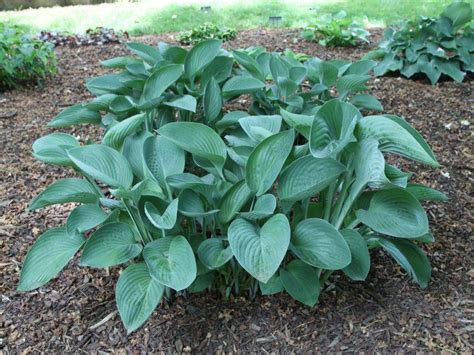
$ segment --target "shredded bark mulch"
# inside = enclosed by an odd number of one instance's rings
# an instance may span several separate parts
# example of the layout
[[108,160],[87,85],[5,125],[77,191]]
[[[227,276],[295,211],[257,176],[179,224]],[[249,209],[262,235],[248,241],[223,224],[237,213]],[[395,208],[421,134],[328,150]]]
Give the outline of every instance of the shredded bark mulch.
[[[425,183],[446,193],[450,199],[447,203],[426,203],[436,243],[425,247],[433,265],[433,279],[426,290],[419,289],[398,266],[381,251],[373,251],[372,268],[366,283],[351,282],[340,273],[335,273],[331,280],[334,284],[321,295],[318,305],[312,310],[283,294],[251,300],[244,298],[225,300],[220,295],[206,293],[177,297],[172,304],[163,303],[154,313],[146,325],[128,336],[117,315],[114,299],[114,288],[120,267],[112,268],[109,275],[105,270],[79,268],[75,258],[59,276],[43,287],[33,292],[20,293],[15,290],[22,260],[35,239],[48,228],[62,224],[72,206],[54,206],[32,213],[25,212],[28,202],[51,182],[70,174],[68,170],[43,164],[31,157],[31,143],[51,130],[44,126],[62,108],[88,99],[83,80],[104,72],[98,61],[127,52],[121,44],[109,44],[95,47],[57,48],[61,73],[44,86],[4,93],[0,98],[1,155],[0,196],[0,294],[0,349],[7,353],[26,352],[155,351],[178,352],[229,352],[390,351],[425,351],[472,352],[474,324],[472,245],[473,117],[473,81],[462,83],[444,82],[432,87],[428,82],[389,77],[373,79],[369,87],[383,104],[386,112],[403,116],[421,132],[431,145],[443,168],[434,170],[393,157],[394,162],[414,173],[415,181]],[[323,58],[360,58],[370,47],[330,49],[298,39],[297,31],[256,29],[241,32],[237,39],[226,44],[237,48],[263,44],[270,50],[291,49]],[[84,139],[96,139],[99,130],[89,127],[66,130]],[[161,37],[147,36],[138,39],[154,42],[158,39],[172,41],[170,34]]]

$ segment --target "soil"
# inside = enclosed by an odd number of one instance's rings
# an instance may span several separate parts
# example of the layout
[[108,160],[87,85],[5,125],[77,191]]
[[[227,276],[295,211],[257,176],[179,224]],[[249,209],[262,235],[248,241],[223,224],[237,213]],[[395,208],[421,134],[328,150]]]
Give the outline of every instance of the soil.
[[[244,298],[225,300],[221,296],[207,293],[177,297],[172,304],[163,303],[144,326],[128,336],[116,313],[114,290],[119,268],[108,271],[78,267],[76,258],[52,281],[36,291],[21,294],[15,290],[22,260],[35,239],[48,228],[64,223],[71,206],[54,206],[35,212],[25,212],[28,202],[50,183],[71,173],[64,169],[43,164],[31,157],[31,145],[35,139],[51,131],[44,125],[63,108],[89,98],[84,86],[84,79],[103,73],[98,61],[127,53],[121,44],[77,48],[57,47],[61,72],[43,86],[0,94],[1,153],[0,158],[0,276],[1,307],[0,312],[0,349],[7,353],[28,352],[91,352],[159,351],[170,352],[245,352],[374,351],[387,352],[419,350],[424,351],[472,352],[474,324],[472,245],[473,119],[473,82],[445,82],[432,86],[426,81],[410,81],[402,78],[386,77],[373,79],[370,84],[371,92],[381,100],[386,112],[404,116],[430,143],[443,168],[431,169],[396,158],[390,158],[414,174],[415,181],[425,183],[446,193],[450,199],[447,203],[425,203],[437,242],[425,247],[434,268],[429,288],[422,290],[382,251],[372,253],[372,268],[366,283],[349,282],[342,273],[335,273],[330,280],[334,283],[321,295],[318,305],[311,310],[283,294],[251,300]],[[323,58],[360,58],[370,47],[330,49],[298,39],[298,31],[257,29],[244,31],[226,46],[241,47],[264,44],[270,51],[288,48]],[[97,137],[97,130],[84,127],[66,130],[84,139]],[[172,41],[172,35],[139,37],[150,43],[158,40]]]

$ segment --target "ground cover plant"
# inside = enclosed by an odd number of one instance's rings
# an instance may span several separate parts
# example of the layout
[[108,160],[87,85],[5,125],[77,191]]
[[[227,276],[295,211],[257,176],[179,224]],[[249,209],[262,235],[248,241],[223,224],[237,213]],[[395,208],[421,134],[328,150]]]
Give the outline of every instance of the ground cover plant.
[[[62,179],[49,186],[30,203],[31,210],[59,203],[74,202],[80,203],[71,213],[65,226],[51,229],[43,234],[34,245],[23,263],[19,289],[25,291],[39,287],[55,276],[80,249],[83,266],[104,267],[125,264],[116,286],[116,300],[121,317],[128,331],[136,329],[149,317],[165,292],[169,298],[172,290],[196,292],[213,287],[226,294],[246,291],[270,294],[285,290],[294,298],[310,306],[315,304],[326,280],[334,270],[341,270],[352,280],[366,279],[370,264],[369,248],[384,248],[424,288],[430,279],[429,261],[418,244],[433,241],[420,200],[444,200],[444,195],[433,189],[408,182],[410,175],[385,162],[384,154],[393,153],[435,167],[439,165],[424,139],[402,119],[391,115],[364,116],[359,109],[348,101],[347,84],[336,86],[337,96],[327,88],[345,77],[342,73],[367,72],[370,62],[330,63],[314,60],[302,64],[277,54],[253,50],[228,53],[221,50],[219,40],[201,42],[190,51],[161,44],[156,48],[134,43],[128,46],[142,59],[123,57],[106,61],[105,65],[123,68],[122,72],[93,79],[86,84],[97,99],[68,109],[51,121],[51,127],[65,127],[76,124],[97,124],[106,129],[101,144],[90,142],[82,145],[75,137],[62,133],[53,133],[37,140],[33,146],[33,153],[40,161],[73,168],[83,177]],[[236,99],[250,95],[252,102],[249,112],[223,112],[224,103]],[[361,89],[360,85],[349,85],[353,92]]]
[[25,84],[34,82],[39,83],[47,78],[47,77],[56,73],[56,57],[52,45],[43,41],[35,39],[28,35],[20,28],[15,26],[10,27],[0,23],[0,90],[13,88],[17,88]]
[[304,28],[301,35],[304,39],[317,42],[322,45],[331,47],[344,46],[354,46],[361,42],[369,42],[367,38],[370,33],[359,24],[348,17],[345,11],[339,11],[338,13],[326,14],[319,17],[312,23]]
[[235,29],[224,27],[220,27],[214,24],[210,23],[206,23],[196,27],[188,31],[184,31],[179,33],[176,38],[181,44],[188,45],[194,45],[204,40],[213,39],[219,39],[225,42],[226,41],[233,39],[238,35]]
[[390,72],[398,72],[408,78],[418,74],[426,75],[433,85],[444,75],[458,82],[464,81],[466,74],[474,72],[474,31],[472,22],[472,7],[468,2],[459,1],[451,4],[445,8],[439,17],[435,18],[421,17],[414,21],[407,22],[399,29],[388,28],[384,34],[384,39],[379,45],[379,49],[371,52],[366,57],[372,59],[379,59],[380,61],[374,69],[375,75],[383,75]]

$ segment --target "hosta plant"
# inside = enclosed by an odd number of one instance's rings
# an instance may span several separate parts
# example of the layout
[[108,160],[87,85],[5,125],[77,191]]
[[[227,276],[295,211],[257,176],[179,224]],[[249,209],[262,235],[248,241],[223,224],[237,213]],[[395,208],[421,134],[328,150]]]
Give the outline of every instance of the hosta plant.
[[179,33],[176,38],[181,44],[188,45],[194,45],[199,43],[202,41],[212,39],[219,39],[225,42],[236,38],[238,32],[234,29],[225,27],[221,27],[211,23],[203,23],[205,24],[196,27],[188,31],[184,31]]
[[367,37],[371,34],[359,24],[348,18],[344,10],[339,12],[320,16],[313,24],[307,25],[301,33],[302,37],[307,40],[316,42],[321,45],[330,47],[347,46],[354,46],[361,42],[369,43]]
[[[398,262],[418,284],[426,288],[431,273],[429,261],[419,245],[433,241],[421,201],[446,199],[443,194],[426,186],[408,182],[411,175],[386,162],[384,154],[395,154],[435,167],[439,165],[425,140],[404,119],[390,115],[364,116],[356,106],[339,98],[323,101],[309,112],[297,113],[294,106],[281,103],[278,113],[257,115],[235,110],[223,115],[222,100],[231,84],[233,96],[247,92],[231,82],[237,78],[254,78],[238,67],[237,74],[215,79],[224,69],[216,64],[221,52],[218,47],[213,52],[195,47],[185,54],[181,64],[164,64],[166,52],[147,52],[159,58],[156,63],[139,66],[152,74],[146,78],[132,73],[138,66],[132,59],[120,59],[127,71],[88,84],[99,96],[91,102],[59,115],[52,124],[101,123],[107,131],[100,142],[81,142],[69,134],[56,132],[38,139],[33,146],[33,156],[44,162],[73,169],[78,176],[59,180],[46,187],[29,205],[30,210],[71,202],[76,204],[63,226],[48,230],[36,241],[23,262],[18,290],[28,291],[41,286],[53,278],[78,253],[80,266],[99,268],[118,266],[121,270],[115,290],[118,311],[129,333],[145,322],[165,294],[168,299],[175,293],[217,290],[225,295],[245,293],[253,296],[260,290],[263,295],[285,292],[308,306],[314,306],[332,272],[339,270],[352,280],[366,280],[370,267],[370,249],[382,248]],[[204,113],[180,115],[178,110],[164,119],[160,111],[172,98],[201,84],[212,69],[204,94]],[[133,112],[119,109],[124,102],[134,103]],[[215,86],[214,95],[206,96],[209,85]],[[262,77],[264,88],[276,85]],[[180,75],[163,75],[171,67]],[[250,73],[250,59],[244,71]]]
[[374,69],[374,73],[379,76],[391,72],[398,72],[408,78],[417,74],[426,75],[433,85],[443,76],[462,83],[466,74],[474,72],[474,30],[472,26],[472,8],[469,3],[460,1],[453,3],[445,8],[439,17],[434,19],[422,17],[415,21],[408,22],[398,29],[387,29],[384,35],[385,39],[379,44],[379,49],[369,53],[366,58],[381,60]]

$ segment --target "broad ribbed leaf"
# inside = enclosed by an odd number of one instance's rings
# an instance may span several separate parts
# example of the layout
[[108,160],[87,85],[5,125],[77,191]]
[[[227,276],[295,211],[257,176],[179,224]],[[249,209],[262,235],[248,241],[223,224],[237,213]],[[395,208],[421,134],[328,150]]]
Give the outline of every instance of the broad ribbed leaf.
[[75,208],[69,215],[67,220],[66,227],[68,234],[72,235],[77,232],[82,233],[91,229],[103,223],[108,218],[108,214],[103,211],[98,204],[84,204]]
[[338,80],[336,86],[338,92],[341,99],[345,98],[350,94],[354,92],[366,90],[368,88],[364,84],[370,79],[370,75],[366,75],[348,74],[350,75],[345,75]]
[[174,199],[168,206],[165,211],[161,214],[159,210],[150,202],[146,202],[144,206],[145,206],[145,211],[146,215],[152,224],[158,228],[167,230],[171,229],[175,226],[177,219],[178,203],[178,199]]
[[142,96],[139,102],[147,107],[152,106],[158,102],[158,100],[165,90],[180,78],[183,72],[183,66],[178,64],[170,64],[161,67],[152,74],[146,81],[143,90]]
[[111,111],[116,114],[123,114],[133,110],[136,106],[136,104],[135,99],[132,98],[128,96],[120,95],[118,96],[117,96],[110,102],[109,107],[110,111]]
[[93,100],[88,102],[83,105],[84,107],[94,111],[109,111],[109,106],[112,102],[118,95],[114,94],[104,94],[100,96],[93,99]]
[[193,251],[187,240],[182,236],[168,237],[159,239],[147,244],[144,249],[143,255],[149,269],[152,278],[166,286],[174,289],[178,291],[189,287],[195,279],[197,274],[197,270],[196,263]]
[[347,276],[353,280],[358,281],[364,280],[366,279],[370,269],[370,255],[368,250],[367,243],[363,237],[356,231],[351,229],[345,229],[340,231],[348,245],[352,256],[351,262],[348,266],[343,269],[343,271]]
[[184,95],[173,99],[173,100],[166,102],[163,103],[164,105],[176,108],[182,110],[193,112],[196,112],[196,108],[197,104],[196,98],[190,95]]
[[446,7],[443,11],[441,15],[450,19],[453,25],[454,31],[456,31],[463,26],[468,23],[472,20],[472,9],[471,5],[467,2],[460,1],[458,2],[454,2]]
[[143,131],[136,134],[127,137],[124,142],[122,152],[132,168],[133,174],[142,179],[148,176],[145,172],[147,169],[144,158],[144,143],[148,137],[153,135],[147,131]]
[[266,194],[261,196],[257,199],[253,208],[250,212],[243,212],[239,213],[240,216],[248,220],[256,220],[264,218],[273,215],[276,208],[277,202],[275,196],[271,194]]
[[373,137],[379,141],[381,150],[394,153],[435,167],[439,166],[433,153],[421,135],[404,120],[395,116],[368,116],[361,119],[358,124],[357,133],[359,140],[369,137]]
[[266,80],[265,79],[264,75],[260,66],[258,62],[244,51],[242,51],[234,50],[232,53],[236,61],[246,70],[254,77],[262,81]]
[[273,184],[278,176],[285,161],[292,149],[294,138],[294,130],[287,130],[271,136],[262,141],[254,150],[249,157],[246,168],[246,181],[249,188],[259,196],[265,193]]
[[141,326],[149,317],[160,302],[163,294],[164,289],[163,285],[151,278],[147,265],[145,263],[131,264],[121,273],[116,286],[115,297],[119,313],[122,321],[129,334]]
[[205,88],[210,79],[214,77],[217,82],[220,83],[225,80],[231,75],[232,71],[233,63],[234,63],[233,59],[227,56],[217,56],[203,71],[201,77],[201,81],[200,83],[201,89]]
[[[194,218],[202,217],[214,214],[220,211],[217,209],[207,211],[202,198],[198,193],[192,190],[187,189],[183,191],[179,194],[179,200],[178,211],[182,214],[189,217]],[[198,219],[199,222],[202,219]]]
[[149,64],[153,66],[154,65],[161,59],[161,55],[159,49],[155,47],[150,46],[140,42],[128,42],[126,45],[130,50],[144,60]]
[[397,262],[422,288],[426,288],[431,277],[431,268],[429,260],[423,251],[417,245],[410,241],[399,239],[391,239],[379,238],[378,242]]
[[312,196],[321,191],[335,181],[340,174],[345,171],[345,166],[333,159],[329,158],[319,159],[312,156],[305,156],[296,160],[287,167],[280,176],[280,180],[277,189],[280,199],[288,201],[298,201]]
[[118,123],[113,126],[108,130],[103,138],[103,144],[104,144],[118,150],[121,148],[123,143],[126,138],[141,129],[142,124],[145,119],[146,115],[144,114],[139,114],[130,117]]
[[223,239],[218,238],[214,238],[207,239],[201,243],[198,249],[198,255],[200,260],[207,268],[211,269],[215,269],[220,267],[228,262],[233,256],[230,246],[225,247]]
[[372,60],[358,60],[360,61],[356,61],[349,65],[347,69],[344,73],[344,75],[351,74],[363,75],[368,74],[370,70],[372,70],[376,65],[378,63]]
[[113,149],[104,145],[88,145],[72,149],[68,151],[68,154],[71,159],[78,168],[88,175],[113,187],[121,187],[126,189],[130,187],[132,183],[133,177],[132,171],[129,163],[120,153]]
[[93,95],[97,96],[105,94],[121,94],[125,93],[129,91],[123,83],[124,73],[119,73],[117,74],[108,74],[96,77],[86,80],[86,87]]
[[309,265],[300,260],[293,260],[284,268],[280,269],[280,275],[281,281],[285,289],[293,298],[306,305],[313,307],[317,302],[320,292],[320,285],[318,277],[317,270]]
[[20,291],[29,291],[39,287],[45,284],[59,273],[80,248],[86,239],[80,234],[69,235],[64,227],[59,228],[52,228],[40,236],[28,253],[23,263],[20,277],[20,281],[17,289]]
[[208,122],[212,122],[217,119],[221,111],[222,107],[222,101],[221,90],[217,81],[212,77],[207,84],[205,89],[203,101],[204,111],[205,117]]
[[253,194],[249,188],[244,180],[242,180],[230,188],[223,196],[219,207],[220,211],[218,216],[221,223],[228,223],[241,209],[245,204],[249,201]]
[[367,184],[372,187],[379,188],[389,183],[389,182],[385,175],[385,160],[383,155],[378,148],[379,145],[376,139],[367,138],[359,142],[356,149],[353,163],[356,175],[356,179],[352,187],[353,193],[360,193]]
[[395,188],[394,189],[382,190],[375,193],[370,202],[369,210],[360,210],[356,211],[357,218],[363,223],[375,231],[386,235],[403,238],[416,238],[428,233],[428,220],[425,212],[419,201],[412,195],[403,189]]
[[234,76],[225,83],[222,89],[222,95],[227,98],[244,94],[249,94],[259,90],[265,87],[265,83],[255,78],[247,76]]
[[267,132],[271,135],[278,133],[280,131],[282,120],[281,116],[277,115],[268,115],[264,116],[249,116],[243,117],[239,119],[239,123],[242,128],[245,132],[253,141],[257,142],[261,141],[267,137],[259,133],[263,130]]
[[355,106],[360,109],[365,109],[370,110],[381,111],[383,110],[383,106],[381,104],[378,99],[371,95],[367,94],[361,94],[353,96],[350,100],[350,102]]
[[33,144],[33,156],[39,160],[51,164],[67,166],[72,166],[73,164],[67,154],[67,150],[79,146],[79,143],[76,138],[68,134],[62,133],[52,133],[36,140]]
[[189,122],[173,122],[162,126],[158,131],[159,134],[165,137],[173,142],[184,150],[196,156],[210,161],[217,170],[221,171],[227,156],[227,151],[226,146],[218,134],[209,127],[201,123]]
[[137,243],[133,232],[130,226],[124,223],[108,223],[99,228],[88,238],[81,256],[80,263],[83,266],[87,266],[101,268],[109,267],[124,263],[138,256],[142,250],[141,244]]
[[338,99],[334,99],[325,103],[318,111],[312,124],[309,141],[311,154],[317,158],[323,158],[331,156],[339,152],[347,146],[351,142],[355,140],[353,133],[356,124],[361,115],[356,107],[348,103],[342,102]]
[[283,118],[287,124],[301,134],[307,139],[309,138],[310,134],[311,127],[314,119],[314,116],[298,114],[292,113],[285,110],[281,107],[280,112]]
[[284,289],[279,273],[275,273],[266,283],[260,282],[259,283],[259,284],[262,295],[270,295],[282,292]]
[[66,178],[55,182],[50,185],[32,200],[28,209],[33,210],[56,204],[60,204],[69,202],[90,203],[96,203],[100,196],[92,184],[86,180],[77,178]]
[[323,219],[311,218],[302,221],[297,226],[294,232],[290,247],[291,251],[301,260],[310,265],[320,268],[330,270],[336,270],[341,269],[347,266],[351,263],[351,253],[349,247],[340,232],[329,223]]
[[207,40],[201,42],[192,48],[189,52],[186,57],[185,64],[185,72],[188,78],[192,79],[208,65],[211,63],[218,54],[220,50],[221,42],[220,40]]
[[410,193],[419,201],[447,201],[448,197],[442,192],[432,188],[419,184],[410,183],[406,186],[406,190]]
[[74,125],[81,124],[99,124],[101,120],[101,116],[99,112],[86,108],[82,104],[78,104],[65,109],[60,113],[52,120],[47,124],[50,127],[58,128],[67,127]]
[[166,178],[171,175],[183,173],[185,165],[185,154],[183,150],[171,141],[163,137],[157,136],[151,136],[144,142],[143,153],[147,168],[159,183],[164,190],[167,187]]
[[286,217],[282,214],[277,214],[271,218],[260,228],[256,225],[240,218],[233,221],[228,230],[228,238],[233,253],[241,266],[254,277],[258,280],[265,283],[270,279],[277,270],[287,252],[291,233],[289,223]]

